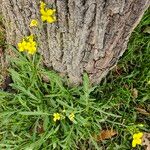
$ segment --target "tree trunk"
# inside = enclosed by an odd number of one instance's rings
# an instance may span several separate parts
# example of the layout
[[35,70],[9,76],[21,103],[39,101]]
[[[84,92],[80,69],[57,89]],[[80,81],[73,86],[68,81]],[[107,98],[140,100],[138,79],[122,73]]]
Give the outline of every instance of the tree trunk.
[[83,72],[87,72],[90,78],[91,83],[98,84],[101,80],[115,65],[120,56],[124,53],[131,33],[136,26],[139,22],[144,12],[150,5],[150,0],[50,0],[44,1],[48,4],[54,4],[57,11],[57,22],[50,24],[48,23],[40,29],[36,28],[30,28],[29,25],[31,19],[36,19],[40,20],[39,6],[40,0],[0,0],[2,5],[0,6],[4,17],[4,23],[6,28],[7,40],[8,43],[15,45],[24,37],[32,33],[40,35],[38,39],[39,46],[38,51],[44,58],[44,62],[47,67],[51,67],[55,70],[68,76],[71,81],[75,84],[82,83],[82,76]]

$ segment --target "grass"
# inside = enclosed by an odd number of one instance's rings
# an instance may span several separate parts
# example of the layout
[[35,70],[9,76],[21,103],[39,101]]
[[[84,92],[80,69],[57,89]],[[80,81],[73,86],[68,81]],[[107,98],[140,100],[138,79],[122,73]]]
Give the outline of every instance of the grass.
[[[27,150],[31,149],[38,150],[57,149],[55,150],[63,149],[67,150],[72,149],[87,149],[88,147],[92,149],[123,150],[131,150],[132,134],[137,131],[150,132],[150,125],[149,127],[150,116],[143,113],[144,110],[150,113],[150,84],[147,83],[150,81],[150,40],[148,33],[143,32],[146,27],[150,25],[150,12],[147,11],[141,22],[132,35],[127,50],[115,69],[111,71],[107,77],[103,80],[101,84],[95,87],[91,87],[88,81],[88,77],[85,73],[83,79],[84,81],[83,86],[71,88],[67,86],[67,79],[62,80],[55,72],[48,70],[40,66],[41,57],[37,55],[32,58],[19,53],[13,48],[19,58],[11,58],[12,66],[9,71],[13,81],[10,86],[11,92],[0,91],[0,149],[15,150]],[[118,135],[107,140],[100,141],[96,141],[94,135],[98,135],[103,129],[110,129],[112,128],[117,131]],[[62,115],[62,120],[54,122],[53,119],[53,113],[55,113],[58,112]],[[69,120],[69,116],[72,111],[75,115],[75,118],[73,122]],[[135,148],[143,150],[141,146]],[[144,124],[143,128],[138,124]],[[44,75],[46,79],[43,78]]]

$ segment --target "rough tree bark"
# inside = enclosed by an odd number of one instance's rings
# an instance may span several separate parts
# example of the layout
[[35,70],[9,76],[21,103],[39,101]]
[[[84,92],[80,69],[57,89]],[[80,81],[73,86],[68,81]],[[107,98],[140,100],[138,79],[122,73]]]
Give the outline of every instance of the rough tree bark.
[[29,25],[31,19],[38,18],[40,21],[39,6],[39,0],[0,0],[2,13],[4,17],[4,21],[6,29],[7,38],[7,42],[14,45],[19,42],[22,37],[30,34],[31,33],[39,34],[40,35],[38,40],[39,44],[39,53],[43,55],[44,61],[47,67],[51,67],[55,70],[61,73],[66,74],[73,83],[78,83],[82,82],[82,76],[83,72],[88,72],[91,82],[92,83],[99,83],[101,80],[115,65],[120,56],[124,53],[131,33],[136,26],[139,22],[144,12],[150,5],[150,0],[48,0],[44,2],[55,4],[57,12],[57,22],[52,24],[48,24],[39,30],[35,28],[30,28]]

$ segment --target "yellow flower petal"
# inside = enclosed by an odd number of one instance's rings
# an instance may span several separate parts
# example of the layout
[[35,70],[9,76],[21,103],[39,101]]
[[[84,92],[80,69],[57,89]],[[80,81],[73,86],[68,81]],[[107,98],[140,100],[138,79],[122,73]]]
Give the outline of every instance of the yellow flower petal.
[[18,43],[18,50],[21,52],[25,50],[23,45],[21,44],[23,43]]
[[143,134],[142,132],[138,132],[140,133],[136,133],[133,135],[133,139],[135,139],[142,138]]
[[47,14],[45,10],[44,9],[40,9],[40,13],[43,15],[46,15]]
[[52,23],[56,21],[53,17],[49,16],[51,17],[47,17],[47,21],[48,23]]
[[48,13],[46,14],[50,16],[54,14],[55,11],[51,9],[49,9],[45,12]]
[[133,134],[133,139],[137,139],[138,137],[138,135],[137,134]]
[[136,141],[134,139],[132,142],[132,147],[136,147]]
[[142,140],[140,139],[136,139],[136,144],[141,144],[142,142]]
[[43,15],[42,14],[41,18],[43,22],[47,20],[47,17]]
[[138,138],[142,138],[143,137],[143,133],[141,132],[140,132],[137,134]]
[[28,41],[25,46],[25,50],[28,50],[31,46],[31,45]]

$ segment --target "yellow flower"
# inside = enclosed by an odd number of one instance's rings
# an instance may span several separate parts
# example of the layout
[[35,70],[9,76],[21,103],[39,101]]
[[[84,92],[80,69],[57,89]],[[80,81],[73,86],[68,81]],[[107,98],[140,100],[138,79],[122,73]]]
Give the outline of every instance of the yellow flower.
[[36,44],[33,40],[33,42],[28,42],[26,48],[26,49],[28,52],[28,53],[33,55],[36,51]]
[[43,22],[46,21],[49,23],[52,23],[56,21],[55,12],[57,10],[53,9],[55,10],[51,9],[47,9],[49,10],[41,10],[41,18]]
[[141,132],[133,134],[133,136],[132,147],[136,147],[137,144],[141,144],[142,142],[143,133]]
[[58,113],[54,113],[53,116],[54,118],[53,119],[55,123],[56,121],[61,119],[61,115]]
[[42,2],[41,1],[40,6],[41,19],[43,22],[46,21],[49,23],[52,23],[56,21],[56,17],[55,14],[56,10],[54,9],[49,9],[45,8],[46,4]]
[[35,28],[38,24],[38,21],[34,19],[32,21],[31,19],[30,26],[30,27],[34,27],[35,25]]
[[18,48],[20,52],[23,52],[25,50],[27,42],[23,40],[22,42],[18,43]]
[[69,119],[72,121],[74,121],[74,117],[75,117],[74,113],[72,113],[69,115]]
[[21,41],[23,42],[18,43],[18,49],[20,52],[25,51],[29,52],[28,53],[33,55],[36,51],[37,44],[34,40],[34,36],[32,35],[26,37]]

